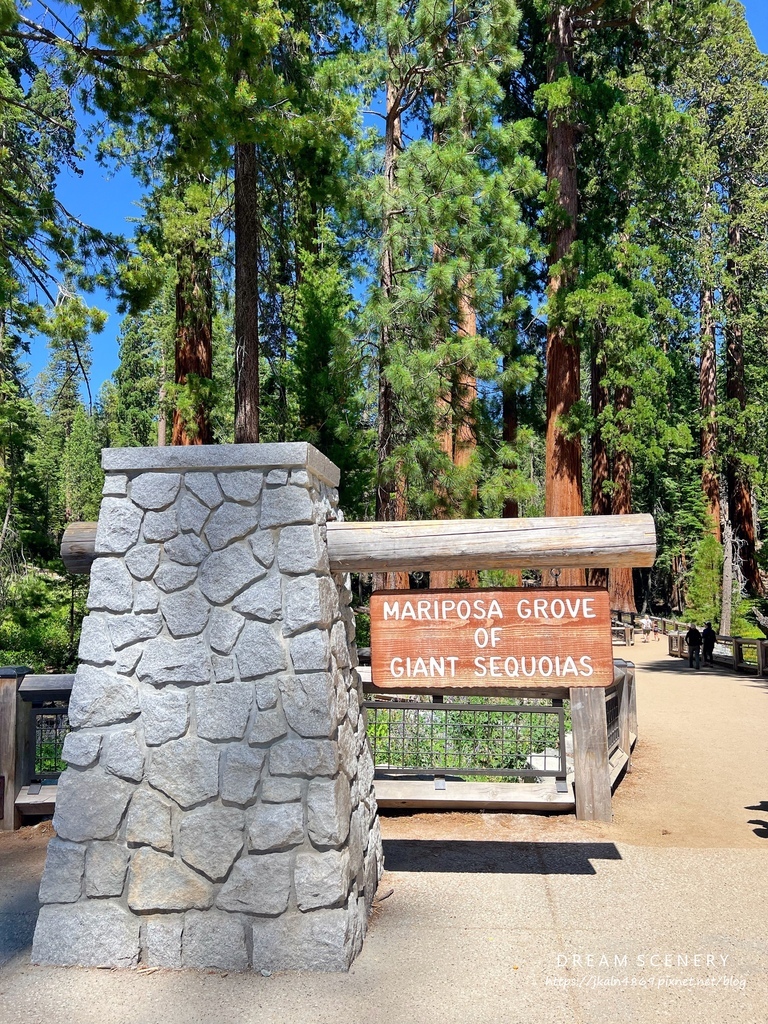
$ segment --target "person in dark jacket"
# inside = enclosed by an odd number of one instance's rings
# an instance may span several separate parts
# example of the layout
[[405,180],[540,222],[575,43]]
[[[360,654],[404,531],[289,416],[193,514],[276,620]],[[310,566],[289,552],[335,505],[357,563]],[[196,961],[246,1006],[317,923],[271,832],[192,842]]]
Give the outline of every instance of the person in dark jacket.
[[702,633],[702,651],[704,665],[708,664],[713,665],[713,653],[716,640],[716,634],[712,626],[711,622],[707,622]]
[[700,669],[700,659],[702,640],[702,634],[694,624],[689,629],[685,636],[685,641],[688,647],[689,667],[694,667],[694,659],[696,669]]

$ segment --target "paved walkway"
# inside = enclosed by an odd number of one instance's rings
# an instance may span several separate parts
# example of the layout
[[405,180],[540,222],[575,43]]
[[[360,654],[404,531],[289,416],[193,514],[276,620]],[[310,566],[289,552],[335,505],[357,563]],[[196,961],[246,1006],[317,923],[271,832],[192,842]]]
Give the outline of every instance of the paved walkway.
[[0,1021],[48,1024],[188,1024],[217,1021],[269,1024],[454,1024],[599,1024],[623,1020],[683,1023],[701,1021],[763,1024],[768,1018],[768,682],[707,669],[696,673],[665,655],[665,644],[651,642],[630,651],[639,668],[638,705],[641,736],[632,769],[614,798],[615,822],[611,825],[577,823],[570,815],[553,818],[499,814],[405,815],[384,820],[387,865],[374,922],[362,953],[349,975],[282,974],[273,976],[51,969],[29,966],[28,958],[46,839],[29,829],[21,836],[0,835],[0,964]]

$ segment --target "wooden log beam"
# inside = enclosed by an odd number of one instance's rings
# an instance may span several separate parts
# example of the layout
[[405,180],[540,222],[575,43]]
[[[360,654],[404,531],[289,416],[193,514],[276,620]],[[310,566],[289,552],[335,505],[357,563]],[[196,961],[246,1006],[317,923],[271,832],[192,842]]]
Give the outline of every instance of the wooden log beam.
[[90,574],[91,565],[95,556],[95,542],[97,522],[77,522],[69,525],[65,530],[61,542],[60,553],[66,569],[73,574]]
[[[333,571],[388,572],[410,570],[459,570],[468,566],[477,569],[532,568],[605,568],[653,565],[656,553],[655,523],[649,514],[634,515],[544,518],[454,520],[399,522],[327,523],[329,564]],[[61,553],[66,568],[73,573],[88,573],[94,557],[96,523],[75,523],[68,527],[62,540]]]
[[457,570],[468,567],[479,569],[532,568],[608,568],[622,566],[651,566],[655,560],[656,542],[654,521],[650,515],[454,520],[406,522],[329,523],[327,531],[329,560],[333,571]]

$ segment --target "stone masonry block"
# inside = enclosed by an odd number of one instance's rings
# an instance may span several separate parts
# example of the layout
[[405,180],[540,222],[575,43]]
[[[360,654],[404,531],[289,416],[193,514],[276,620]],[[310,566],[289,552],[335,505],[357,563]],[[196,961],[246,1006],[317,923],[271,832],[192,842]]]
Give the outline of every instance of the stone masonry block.
[[349,870],[349,857],[347,851],[332,850],[323,853],[303,851],[297,855],[294,876],[297,904],[300,910],[305,911],[326,907],[346,905],[350,885]]
[[282,611],[282,591],[281,580],[279,576],[272,576],[251,585],[233,601],[232,607],[235,612],[270,623],[280,618]]
[[244,926],[239,920],[227,914],[214,912],[200,913],[190,911],[185,916],[183,939],[182,963],[185,968],[211,969],[227,971],[245,971],[248,967],[248,955],[246,946]]
[[179,831],[179,852],[186,863],[215,882],[222,881],[244,846],[244,813],[236,808],[207,805],[183,814]]
[[285,585],[286,603],[283,631],[286,635],[297,633],[310,627],[329,628],[334,618],[335,586],[330,578],[321,578],[310,576],[304,576],[288,580]]
[[241,679],[253,679],[272,674],[285,669],[287,664],[286,653],[280,640],[270,625],[255,621],[247,621],[234,649]]
[[54,829],[60,838],[81,842],[92,839],[109,839],[116,833],[134,788],[131,784],[106,773],[99,765],[80,771],[68,767],[58,781],[56,807],[53,823]]
[[173,503],[179,491],[181,483],[181,475],[177,473],[150,472],[138,475],[130,483],[130,496],[132,501],[141,508],[155,511],[165,508]]
[[136,585],[134,596],[134,612],[139,613],[156,613],[158,609],[160,597],[158,589],[149,582],[143,582]]
[[235,680],[235,663],[233,658],[213,654],[211,658],[214,681],[217,683],[226,683]]
[[263,481],[263,476],[261,472],[250,470],[221,472],[218,477],[218,481],[225,495],[232,500],[245,503],[255,504],[261,492]]
[[268,472],[265,483],[270,486],[282,486],[286,484],[288,480],[288,471],[283,469],[273,469]]
[[186,494],[180,501],[178,505],[178,519],[179,527],[184,531],[190,531],[199,534],[202,530],[210,514],[210,509],[190,494]]
[[125,563],[129,571],[134,578],[140,580],[149,579],[155,571],[159,563],[160,547],[156,544],[142,544],[133,548],[125,557]]
[[260,710],[265,710],[274,709],[277,705],[279,697],[279,686],[278,679],[273,677],[256,680],[255,686],[257,705]]
[[281,709],[274,708],[270,710],[257,711],[251,731],[248,737],[249,744],[256,745],[272,744],[275,740],[287,735],[288,729],[285,717]]
[[143,529],[143,540],[150,542],[166,542],[171,540],[179,534],[179,524],[176,509],[169,509],[163,512],[149,512],[145,515]]
[[90,610],[104,610],[114,612],[124,612],[132,609],[133,599],[133,582],[130,573],[121,559],[113,557],[97,557],[91,566],[90,585],[87,606]]
[[112,842],[98,842],[89,844],[86,856],[86,895],[90,898],[117,897],[122,896],[128,866],[129,854],[127,850]]
[[210,509],[215,508],[222,503],[223,498],[214,474],[209,472],[187,472],[185,476],[185,488]]
[[164,688],[159,691],[144,691],[140,694],[141,720],[144,730],[145,742],[149,745],[156,746],[169,740],[179,738],[186,732],[189,722],[189,698],[185,692],[169,688]]
[[201,539],[192,534],[186,533],[178,536],[165,544],[165,552],[170,560],[181,565],[194,566],[199,566],[209,553],[209,548]]
[[213,650],[223,655],[230,653],[243,627],[244,621],[241,616],[216,606],[212,611],[209,623],[209,641]]
[[195,695],[197,714],[197,734],[202,738],[214,740],[227,740],[242,739],[245,733],[254,698],[253,685],[249,683],[233,683],[226,685],[205,687],[198,690]]
[[77,901],[81,895],[86,849],[83,845],[54,837],[49,842],[44,872],[40,885],[39,898],[41,903],[72,903]]
[[328,631],[316,629],[305,632],[291,638],[289,644],[292,663],[296,672],[327,671],[330,666],[330,648]]
[[261,529],[249,538],[249,544],[254,556],[265,568],[269,568],[273,563],[275,555],[275,546],[271,531]]
[[212,515],[204,531],[207,540],[212,550],[221,550],[233,542],[245,538],[257,528],[259,520],[258,509],[251,507],[247,507],[231,502],[227,502],[218,508]]
[[349,644],[347,638],[345,625],[343,621],[338,621],[334,623],[331,632],[331,650],[335,658],[339,668],[347,668],[351,665]]
[[140,789],[133,796],[128,813],[126,827],[126,841],[131,844],[151,846],[161,852],[173,852],[172,806],[152,790]]
[[147,919],[145,934],[145,948],[147,965],[151,967],[160,967],[172,969],[180,969],[182,965],[181,953],[182,933],[184,919],[182,915],[164,915]]
[[221,798],[225,801],[238,804],[248,804],[255,796],[266,756],[266,750],[252,749],[241,744],[233,744],[228,747],[224,756],[221,780]]
[[142,524],[143,512],[125,498],[105,497],[101,504],[95,541],[95,550],[99,555],[110,554],[124,554],[137,542]]
[[109,669],[80,665],[76,674],[71,694],[68,713],[70,725],[74,728],[89,726],[103,726],[129,720],[139,712],[138,692],[135,684],[113,674]]
[[219,750],[213,744],[191,737],[170,741],[152,751],[147,777],[151,785],[177,802],[181,807],[188,808],[217,795],[219,784],[218,774]]
[[304,523],[311,524],[314,519],[314,509],[312,500],[308,491],[301,487],[287,485],[280,487],[266,490],[262,496],[261,513],[261,527],[264,529]]
[[155,686],[178,684],[182,685],[208,683],[211,677],[210,657],[207,646],[201,638],[195,637],[177,640],[161,637],[148,641],[144,646],[144,650],[137,672],[140,679]]
[[266,777],[262,782],[261,798],[264,803],[289,803],[302,800],[302,780],[282,777]]
[[346,841],[349,831],[351,812],[351,800],[350,785],[343,773],[334,780],[312,779],[309,784],[307,802],[307,823],[309,836],[313,844],[320,847],[330,847],[339,846]]
[[102,734],[97,732],[89,732],[77,731],[70,732],[66,735],[62,749],[62,760],[68,764],[78,767],[84,768],[94,764],[99,755],[102,741]]
[[194,587],[163,596],[161,610],[169,631],[174,638],[191,637],[197,637],[203,632],[208,622],[211,607],[201,593]]
[[168,593],[180,590],[187,586],[197,578],[198,570],[196,566],[186,566],[173,563],[164,563],[156,572],[153,581],[163,592]]
[[274,775],[315,777],[313,776],[334,776],[338,769],[338,754],[336,744],[328,740],[308,739],[284,739],[270,749],[270,773]]
[[235,864],[231,874],[220,891],[215,904],[218,908],[232,912],[273,915],[280,914],[287,909],[291,886],[291,853],[274,853],[243,856]]
[[304,914],[296,912],[276,919],[255,920],[252,926],[253,948],[253,970],[289,970],[339,972],[348,970],[362,942],[362,934],[355,918],[344,908],[331,910],[323,909]]
[[140,782],[143,776],[145,756],[144,747],[140,742],[135,730],[123,730],[109,735],[106,756],[103,760],[104,767],[112,774],[131,781]]
[[335,690],[332,674],[323,672],[295,676],[282,676],[279,682],[284,713],[291,728],[301,737],[320,737],[329,738],[336,729],[335,698]]
[[270,803],[258,805],[250,809],[247,814],[249,849],[261,852],[273,851],[302,844],[304,837],[304,816],[301,801],[282,804]]
[[326,544],[322,537],[318,526],[288,526],[281,530],[278,546],[278,564],[281,572],[292,574],[301,574],[315,572],[328,572],[328,560]]
[[206,559],[201,568],[199,582],[201,591],[212,604],[224,605],[251,583],[265,575],[265,571],[255,560],[248,546],[240,544],[236,544],[221,551],[214,552]]
[[46,906],[41,909],[35,932],[31,961],[36,964],[52,964],[62,966],[134,967],[138,963],[140,919],[117,903],[101,901],[88,901],[72,906]]
[[107,626],[109,619],[104,613],[93,612],[83,618],[79,652],[79,660],[99,666],[113,664],[115,660],[115,654]]
[[125,615],[113,615],[109,617],[108,624],[109,634],[113,645],[118,650],[130,645],[156,637],[162,629],[162,618],[158,613],[137,615],[130,613]]
[[106,474],[102,490],[102,496],[126,497],[127,493],[128,479],[127,474],[113,474]]
[[210,882],[178,860],[148,847],[143,847],[133,853],[130,864],[127,901],[130,908],[136,912],[159,911],[179,911],[193,909],[206,909],[212,905],[214,896],[213,887]]

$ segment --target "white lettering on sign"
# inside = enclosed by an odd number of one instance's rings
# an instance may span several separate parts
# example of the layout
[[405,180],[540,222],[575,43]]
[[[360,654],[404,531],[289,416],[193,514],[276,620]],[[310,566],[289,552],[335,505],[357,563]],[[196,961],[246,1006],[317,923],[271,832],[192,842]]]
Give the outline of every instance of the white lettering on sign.
[[563,599],[557,598],[552,599],[542,598],[524,598],[518,601],[516,609],[518,616],[522,619],[531,619],[562,620],[566,618],[575,619],[581,617],[591,619],[596,618],[597,614],[594,608],[594,599],[590,597],[583,598],[579,597],[574,599],[568,598]]
[[530,590],[519,588],[479,591],[446,590],[375,593],[371,596],[372,681],[376,687],[409,692],[409,688],[442,691],[476,688],[483,691],[542,688],[566,690],[570,687],[611,685],[614,675],[608,592],[594,588],[550,588]]
[[480,678],[488,676],[495,678],[530,678],[534,676],[550,677],[562,679],[567,677],[588,678],[594,673],[591,656],[583,656],[578,659],[578,664],[572,656],[562,657],[558,656],[518,657],[479,656],[474,659],[475,676]]
[[392,619],[399,621],[411,620],[418,621],[445,621],[453,618],[461,621],[476,620],[503,619],[503,612],[497,600],[493,599],[489,602],[482,598],[477,598],[471,601],[463,599],[459,600],[449,599],[423,599],[415,600],[383,599],[383,617],[385,621]]
[[425,658],[419,657],[414,659],[409,657],[404,658],[396,657],[390,660],[390,671],[393,677],[398,678],[453,678],[458,657],[443,656]]

